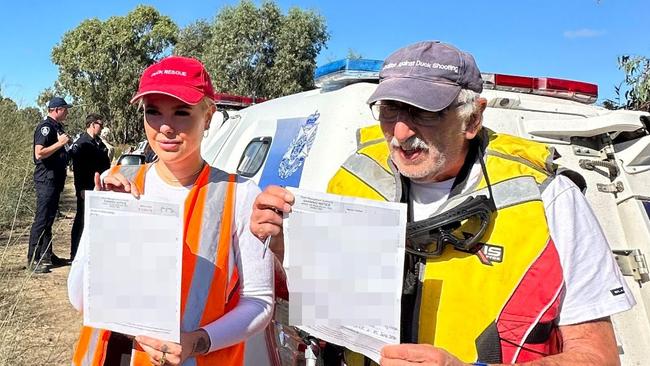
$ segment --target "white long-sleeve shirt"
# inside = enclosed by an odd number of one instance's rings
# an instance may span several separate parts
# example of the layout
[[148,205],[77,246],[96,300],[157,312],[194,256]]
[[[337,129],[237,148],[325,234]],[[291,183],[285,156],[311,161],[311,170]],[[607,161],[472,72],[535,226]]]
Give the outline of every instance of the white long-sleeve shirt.
[[[239,177],[236,185],[235,206],[235,228],[230,256],[230,265],[236,264],[240,274],[240,300],[236,307],[217,320],[202,327],[208,334],[211,341],[210,352],[238,343],[263,330],[270,320],[272,315],[274,297],[273,286],[273,255],[267,255],[262,259],[263,245],[250,231],[250,214],[253,203],[260,190],[254,182]],[[71,304],[80,312],[83,308],[83,274],[86,257],[87,236],[82,234],[79,249],[72,264],[68,280],[68,293]],[[155,169],[149,169],[145,181],[146,196],[173,197],[183,200],[187,195],[191,187],[177,187],[168,185],[161,180]]]

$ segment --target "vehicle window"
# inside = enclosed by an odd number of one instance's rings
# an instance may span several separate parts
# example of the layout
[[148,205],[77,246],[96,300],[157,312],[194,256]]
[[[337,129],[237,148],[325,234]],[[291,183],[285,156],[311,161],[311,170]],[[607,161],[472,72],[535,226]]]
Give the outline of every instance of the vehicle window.
[[643,205],[645,209],[645,212],[649,220],[650,218],[650,201],[646,200],[642,200]]
[[144,163],[144,156],[140,155],[122,155],[118,161],[118,164],[123,165],[139,165]]
[[265,161],[272,139],[271,137],[258,137],[251,140],[245,149],[240,160],[237,170],[237,173],[245,177],[253,177],[259,170]]

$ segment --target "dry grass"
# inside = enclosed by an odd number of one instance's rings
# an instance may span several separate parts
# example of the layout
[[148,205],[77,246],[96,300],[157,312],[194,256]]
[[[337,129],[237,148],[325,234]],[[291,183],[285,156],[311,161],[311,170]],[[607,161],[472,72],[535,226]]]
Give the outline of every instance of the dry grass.
[[[81,316],[71,306],[68,301],[66,284],[69,267],[54,268],[50,274],[34,274],[24,269],[31,222],[19,222],[15,219],[0,237],[3,245],[0,261],[0,366],[9,365],[69,365],[73,348],[81,323]],[[54,252],[65,257],[69,251],[70,231],[75,210],[74,190],[70,176],[61,200],[60,208],[64,216],[56,219],[53,229]],[[21,204],[22,198],[16,201]]]

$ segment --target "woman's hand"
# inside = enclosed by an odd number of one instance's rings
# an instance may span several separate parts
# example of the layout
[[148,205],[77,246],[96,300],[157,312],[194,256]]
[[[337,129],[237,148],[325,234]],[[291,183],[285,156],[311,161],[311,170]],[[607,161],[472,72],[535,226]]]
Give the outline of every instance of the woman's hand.
[[136,198],[140,198],[140,193],[136,185],[129,181],[125,176],[118,172],[118,173],[108,175],[102,180],[99,173],[95,173],[94,177],[95,189],[97,191],[112,191],[117,192],[130,193]]
[[174,366],[181,365],[187,358],[204,354],[209,350],[210,344],[209,336],[205,330],[201,329],[191,332],[182,332],[180,338],[181,344],[160,340],[145,336],[137,336],[135,339],[146,353],[148,354],[153,364],[161,366]]

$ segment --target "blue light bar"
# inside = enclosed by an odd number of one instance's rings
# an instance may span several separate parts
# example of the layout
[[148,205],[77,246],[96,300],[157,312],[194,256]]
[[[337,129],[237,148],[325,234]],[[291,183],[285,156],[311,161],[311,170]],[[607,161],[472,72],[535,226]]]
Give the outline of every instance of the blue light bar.
[[338,88],[356,82],[366,80],[371,80],[376,81],[379,77],[379,72],[383,64],[383,60],[359,59],[342,59],[327,64],[317,68],[314,74],[315,84],[319,87],[328,88]]

